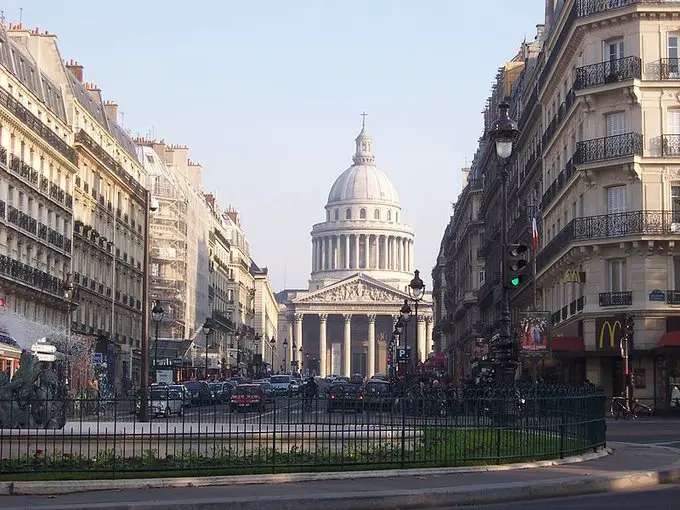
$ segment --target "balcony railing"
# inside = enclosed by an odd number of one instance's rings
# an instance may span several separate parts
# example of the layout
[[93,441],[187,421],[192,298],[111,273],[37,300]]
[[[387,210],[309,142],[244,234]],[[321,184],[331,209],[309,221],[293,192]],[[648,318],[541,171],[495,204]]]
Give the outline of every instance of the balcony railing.
[[667,211],[633,211],[579,218],[575,218],[564,227],[539,253],[537,257],[537,269],[542,268],[568,246],[572,243],[585,240],[616,238],[633,235],[666,235],[675,234],[680,218],[680,213]]
[[146,192],[139,182],[115,160],[98,144],[84,130],[80,130],[75,136],[75,142],[81,144],[103,163],[106,167],[114,171],[121,180],[126,183],[137,197],[141,199],[145,199]]
[[39,119],[4,89],[0,87],[0,105],[4,107],[52,147],[74,164],[76,164],[76,158],[74,150],[60,137],[49,128]]
[[546,191],[543,195],[541,200],[540,207],[541,209],[545,209],[555,198],[560,191],[570,179],[574,172],[573,159],[570,159]]
[[667,304],[671,304],[676,305],[680,304],[680,290],[667,290],[666,295],[666,300]]
[[663,58],[651,65],[651,74],[655,76],[658,80],[680,80],[680,58]]
[[40,175],[40,173],[15,155],[11,155],[9,165],[9,169],[15,174],[19,176],[26,182],[41,193],[70,210],[72,209],[72,196],[60,188],[57,184],[50,181],[46,176]]
[[0,276],[8,277],[62,298],[62,280],[31,266],[11,258],[5,255],[0,255]]
[[576,78],[574,84],[574,90],[582,90],[587,88],[625,81],[633,79],[642,79],[641,71],[642,67],[640,58],[636,56],[631,56],[602,62],[581,67],[576,70]]
[[636,133],[627,133],[611,136],[578,142],[576,153],[573,158],[575,164],[586,164],[635,155],[642,156],[643,150],[643,135]]
[[624,306],[632,304],[632,291],[616,291],[614,292],[607,292],[599,293],[599,306],[603,307],[612,306]]
[[680,134],[666,134],[661,136],[661,144],[662,156],[667,157],[680,157]]

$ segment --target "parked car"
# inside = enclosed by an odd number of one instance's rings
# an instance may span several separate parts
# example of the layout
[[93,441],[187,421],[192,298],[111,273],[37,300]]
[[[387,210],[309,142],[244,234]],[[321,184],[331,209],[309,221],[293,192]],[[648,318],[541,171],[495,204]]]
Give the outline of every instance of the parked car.
[[358,396],[359,404],[364,410],[388,411],[393,409],[394,404],[394,400],[389,383],[378,379],[371,379],[364,384],[360,391]]
[[233,410],[249,408],[250,409],[257,409],[263,412],[266,408],[266,397],[264,392],[260,385],[254,384],[242,384],[233,389],[231,393],[231,409]]
[[273,402],[275,397],[275,393],[273,388],[271,384],[268,380],[260,380],[258,381],[254,381],[254,384],[258,384],[262,389],[265,395],[267,402]]
[[358,412],[362,410],[358,399],[361,386],[351,384],[344,382],[339,383],[335,382],[331,387],[328,393],[327,411],[331,413],[337,410],[345,411],[349,410]]
[[229,383],[225,382],[214,382],[209,385],[212,392],[214,396],[214,402],[219,404],[226,403],[230,402],[231,392],[233,388]]
[[182,383],[187,389],[191,397],[191,401],[192,405],[210,405],[213,401],[213,394],[207,382],[193,380],[191,381],[185,381]]
[[[173,414],[177,414],[179,416],[183,416],[184,407],[182,397],[180,392],[168,389],[168,387],[155,387],[150,390],[148,405],[148,411],[150,416],[163,416],[168,417]],[[137,403],[138,413],[139,413],[141,405]]]

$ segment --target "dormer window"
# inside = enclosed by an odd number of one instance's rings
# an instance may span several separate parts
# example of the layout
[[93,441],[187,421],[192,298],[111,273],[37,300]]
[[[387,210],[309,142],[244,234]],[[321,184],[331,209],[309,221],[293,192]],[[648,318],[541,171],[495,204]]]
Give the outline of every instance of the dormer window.
[[352,216],[351,209],[347,208],[345,214],[345,218],[348,220],[352,219]]
[[366,209],[362,208],[361,210],[360,208],[360,219],[366,219]]

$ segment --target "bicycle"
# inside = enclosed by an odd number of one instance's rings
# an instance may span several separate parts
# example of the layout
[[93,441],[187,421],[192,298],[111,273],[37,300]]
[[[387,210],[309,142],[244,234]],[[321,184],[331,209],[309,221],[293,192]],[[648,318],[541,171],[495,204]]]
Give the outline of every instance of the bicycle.
[[310,392],[306,392],[304,395],[303,400],[303,411],[310,412],[313,410],[313,403],[316,396],[315,394]]
[[624,396],[619,396],[617,397],[613,397],[610,407],[610,412],[616,421],[621,415],[625,418],[634,420],[638,418],[640,412],[652,414],[651,407],[641,403],[635,398],[630,399],[630,403]]

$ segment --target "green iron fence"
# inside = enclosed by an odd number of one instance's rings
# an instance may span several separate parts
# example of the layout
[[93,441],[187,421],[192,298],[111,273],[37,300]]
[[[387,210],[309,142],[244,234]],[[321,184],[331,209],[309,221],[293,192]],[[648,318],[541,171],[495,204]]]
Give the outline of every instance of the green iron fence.
[[212,398],[210,402],[152,401],[150,422],[140,422],[137,415],[138,403],[133,399],[84,399],[66,402],[32,402],[30,406],[58,406],[66,412],[66,424],[62,429],[6,428],[12,421],[11,413],[25,413],[20,402],[0,402],[10,413],[0,417],[5,422],[0,430],[0,475],[10,479],[105,478],[207,474],[235,474],[481,465],[559,458],[605,447],[605,395],[601,390],[585,387],[523,386],[476,388],[455,393],[417,388],[409,391],[368,393],[338,385],[312,399],[292,394],[265,397],[264,401],[232,400],[228,394]]

